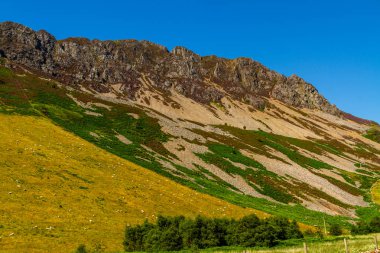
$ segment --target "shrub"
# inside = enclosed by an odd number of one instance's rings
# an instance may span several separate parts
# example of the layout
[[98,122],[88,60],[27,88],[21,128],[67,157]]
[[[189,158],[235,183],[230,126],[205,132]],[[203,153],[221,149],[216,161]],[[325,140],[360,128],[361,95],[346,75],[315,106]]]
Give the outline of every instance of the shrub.
[[329,231],[331,235],[336,236],[342,235],[342,229],[338,224],[335,224],[331,225],[331,226]]
[[82,244],[80,245],[79,245],[75,252],[76,253],[87,253],[86,246]]
[[376,216],[369,222],[362,221],[358,222],[356,226],[352,226],[351,231],[352,234],[355,235],[359,235],[373,233],[379,233],[380,231],[380,217]]

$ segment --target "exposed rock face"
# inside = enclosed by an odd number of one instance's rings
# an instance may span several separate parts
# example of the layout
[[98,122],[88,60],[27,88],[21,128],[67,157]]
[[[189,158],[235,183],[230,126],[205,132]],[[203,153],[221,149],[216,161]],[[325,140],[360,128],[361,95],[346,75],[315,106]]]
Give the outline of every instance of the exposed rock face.
[[314,108],[321,109],[329,113],[333,114],[337,114],[337,108],[329,103],[324,97],[320,95],[315,87],[310,84],[306,82],[301,78],[295,75],[293,75],[286,79],[286,82],[280,82],[275,85],[271,93],[271,96],[290,105],[298,107],[314,109]]
[[121,83],[125,96],[131,99],[135,99],[135,94],[143,86],[139,80],[143,75],[148,77],[153,81],[152,85],[163,92],[170,92],[174,90],[201,103],[219,102],[224,96],[230,96],[258,108],[265,106],[265,97],[272,97],[294,106],[320,110],[334,114],[340,114],[339,110],[328,102],[312,85],[307,83],[301,78],[294,76],[288,78],[267,68],[259,63],[247,58],[239,58],[231,60],[212,56],[202,57],[183,47],[176,47],[170,53],[165,47],[146,41],[127,40],[119,41],[108,41],[90,40],[82,38],[71,38],[59,41],[45,31],[34,31],[22,25],[10,22],[0,23],[0,55],[14,62],[30,69],[42,72],[68,85],[87,85],[99,92],[110,92],[110,84]]
[[12,61],[22,64],[31,68],[46,70],[47,67],[53,64],[52,59],[52,54],[56,41],[54,37],[45,31],[43,30],[36,32],[22,25],[10,22],[5,22],[0,24],[0,54]]

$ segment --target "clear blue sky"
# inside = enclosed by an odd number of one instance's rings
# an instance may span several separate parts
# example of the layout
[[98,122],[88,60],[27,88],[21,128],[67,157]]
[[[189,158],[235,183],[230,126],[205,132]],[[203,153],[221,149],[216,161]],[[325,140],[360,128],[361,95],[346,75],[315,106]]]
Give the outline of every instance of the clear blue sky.
[[164,45],[170,49],[177,45],[182,45],[202,55],[213,54],[229,58],[244,56],[252,58],[277,71],[286,75],[295,73],[316,86],[321,93],[340,108],[355,115],[380,122],[380,0],[363,0],[359,1],[345,0],[229,0],[172,0],[78,1],[51,1],[2,0],[1,4],[0,21],[10,20],[24,24],[34,29],[45,29],[59,39],[75,36],[102,39],[125,39],[129,38],[149,40]]

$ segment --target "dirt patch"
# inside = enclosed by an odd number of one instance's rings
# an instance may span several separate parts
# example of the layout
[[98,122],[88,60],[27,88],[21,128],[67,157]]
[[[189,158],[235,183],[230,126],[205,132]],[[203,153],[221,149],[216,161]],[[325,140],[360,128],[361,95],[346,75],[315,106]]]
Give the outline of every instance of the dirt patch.
[[127,145],[134,143],[128,139],[124,136],[120,134],[116,134],[115,137],[121,142]]
[[87,110],[84,112],[84,113],[91,116],[96,116],[97,117],[102,116],[102,114],[95,112]]

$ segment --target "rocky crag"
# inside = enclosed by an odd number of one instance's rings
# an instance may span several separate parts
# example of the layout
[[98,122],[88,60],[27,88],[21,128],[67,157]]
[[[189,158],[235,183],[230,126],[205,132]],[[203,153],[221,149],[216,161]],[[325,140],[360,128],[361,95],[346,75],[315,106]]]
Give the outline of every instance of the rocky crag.
[[154,87],[164,93],[175,91],[198,102],[206,104],[213,102],[220,102],[223,97],[230,97],[260,109],[266,106],[266,98],[273,98],[300,108],[317,109],[335,115],[341,115],[340,111],[319,94],[316,88],[299,77],[295,75],[288,77],[271,70],[251,59],[247,58],[226,59],[214,56],[207,56],[203,57],[183,47],[176,47],[170,51],[163,46],[146,41],[126,40],[110,41],[90,40],[83,38],[70,38],[62,40],[57,40],[50,34],[44,30],[36,31],[17,23],[3,21],[0,25],[0,55],[32,71],[38,71],[42,74],[74,87],[78,85],[85,85],[101,93],[108,93],[112,84],[121,84],[120,89],[125,97],[134,100],[142,86],[139,79],[146,76],[151,80]]

